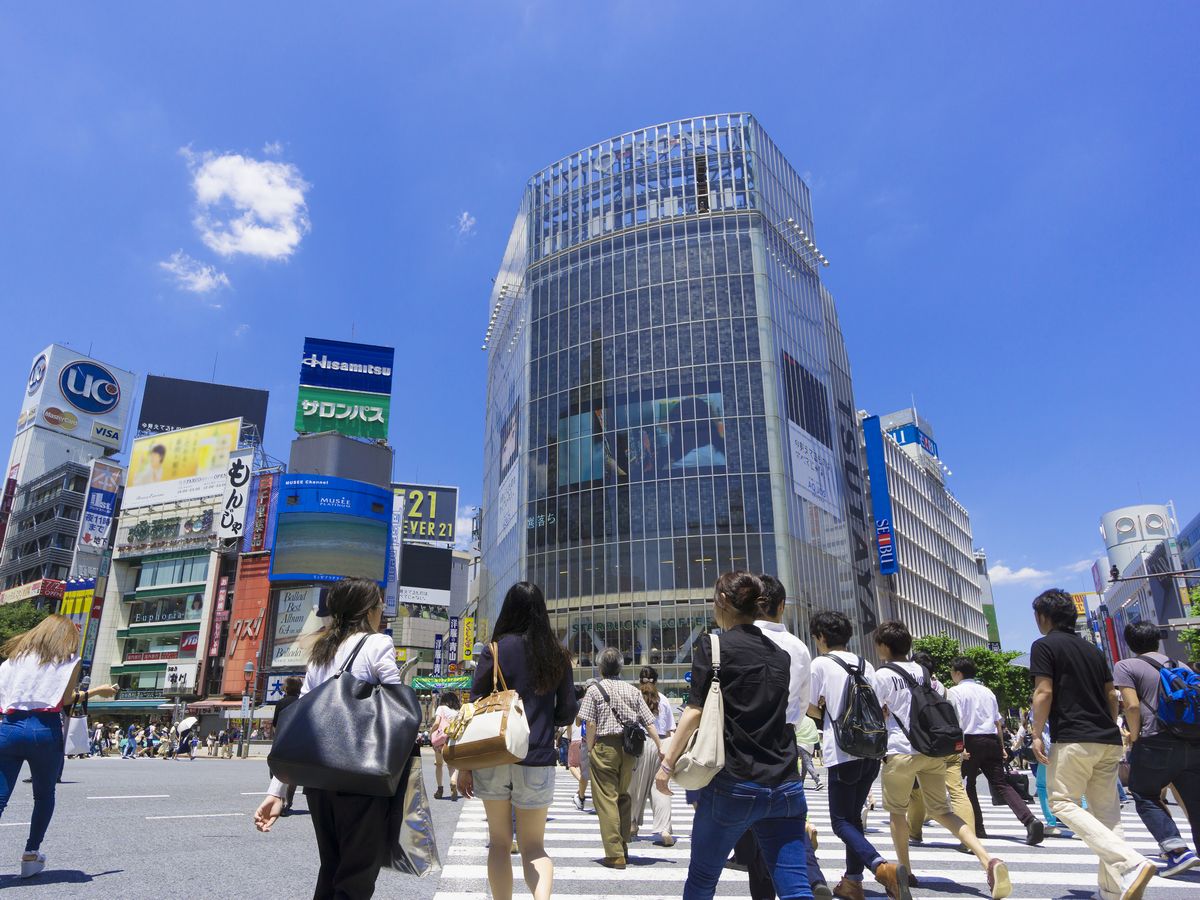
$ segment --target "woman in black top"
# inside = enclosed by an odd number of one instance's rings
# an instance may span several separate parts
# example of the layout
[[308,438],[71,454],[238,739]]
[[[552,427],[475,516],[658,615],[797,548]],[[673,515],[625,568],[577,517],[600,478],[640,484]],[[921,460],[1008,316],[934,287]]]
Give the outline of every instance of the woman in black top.
[[[510,851],[514,813],[518,846],[522,858],[525,880],[535,900],[549,900],[553,881],[553,864],[543,847],[547,813],[554,796],[556,754],[554,738],[555,728],[572,723],[579,707],[575,696],[570,656],[552,631],[542,591],[530,582],[518,582],[508,591],[490,640],[498,646],[499,667],[509,688],[519,693],[530,730],[528,754],[521,763],[459,773],[459,791],[468,798],[477,795],[483,800],[489,829],[488,878],[494,900],[511,900],[513,885]],[[495,661],[489,644],[479,659],[470,696],[474,701],[491,693]]]
[[[682,900],[706,900],[712,898],[725,861],[742,833],[753,829],[781,900],[813,897],[807,876],[804,828],[807,810],[793,726],[786,719],[790,678],[790,656],[752,624],[760,617],[763,588],[758,578],[746,572],[729,572],[717,579],[714,602],[714,618],[720,629],[720,682],[724,703],[725,768],[699,793],[691,841],[692,852]],[[693,664],[689,698],[670,748],[656,778],[657,788],[667,794],[673,767],[700,723],[704,701],[712,681],[711,637],[705,633],[693,644]]]

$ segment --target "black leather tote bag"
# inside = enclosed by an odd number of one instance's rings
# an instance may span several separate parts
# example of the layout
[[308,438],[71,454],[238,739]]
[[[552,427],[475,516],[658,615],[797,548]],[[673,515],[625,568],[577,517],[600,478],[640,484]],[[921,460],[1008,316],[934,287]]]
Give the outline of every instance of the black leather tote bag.
[[390,797],[394,796],[414,749],[422,713],[417,696],[410,687],[398,684],[371,684],[350,674],[349,669],[369,635],[364,635],[344,664],[334,675],[281,712],[274,743],[267,760],[272,774],[284,783],[338,792]]

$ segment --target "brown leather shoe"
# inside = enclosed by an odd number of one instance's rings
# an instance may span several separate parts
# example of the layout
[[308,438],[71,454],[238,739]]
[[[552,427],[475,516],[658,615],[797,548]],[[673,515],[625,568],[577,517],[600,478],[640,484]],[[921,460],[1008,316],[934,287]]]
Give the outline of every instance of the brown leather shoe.
[[901,864],[883,863],[875,869],[875,877],[878,883],[885,888],[888,896],[892,900],[912,900],[908,878],[909,874],[907,868]]
[[625,857],[622,856],[618,857],[606,857],[600,860],[600,864],[605,867],[613,869],[622,870],[626,869],[627,864]]
[[843,877],[839,883],[834,887],[833,892],[834,897],[843,900],[865,900],[861,881],[855,881]]

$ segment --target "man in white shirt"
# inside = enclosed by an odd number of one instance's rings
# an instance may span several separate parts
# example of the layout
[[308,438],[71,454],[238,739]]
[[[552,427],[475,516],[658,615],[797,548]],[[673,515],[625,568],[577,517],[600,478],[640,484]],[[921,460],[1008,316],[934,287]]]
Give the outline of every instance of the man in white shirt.
[[810,631],[820,655],[812,662],[809,716],[823,725],[822,758],[826,768],[829,811],[832,830],[846,846],[846,866],[844,876],[834,890],[834,895],[845,900],[863,900],[863,873],[868,867],[893,900],[911,900],[907,868],[888,862],[866,838],[861,812],[880,769],[879,760],[850,756],[838,746],[832,723],[842,715],[849,668],[858,671],[869,681],[873,672],[870,663],[846,649],[854,628],[844,613],[825,610],[817,613],[810,621]]
[[[888,621],[880,624],[875,633],[876,650],[885,665],[876,671],[872,679],[877,697],[884,710],[888,729],[888,748],[882,771],[883,803],[889,814],[894,846],[901,866],[906,869],[910,867],[908,809],[914,777],[922,794],[928,815],[954,835],[976,855],[986,872],[991,897],[995,900],[1009,896],[1012,888],[1006,865],[1002,860],[990,856],[966,822],[952,812],[946,790],[946,764],[944,756],[927,756],[916,752],[909,737],[911,730],[910,716],[912,693],[904,677],[891,667],[900,668],[916,681],[927,678],[922,666],[908,660],[913,638],[906,626],[898,621]],[[916,878],[911,878],[909,886],[916,886]]]
[[1006,754],[1003,737],[1003,721],[994,692],[974,679],[978,668],[970,658],[960,657],[951,662],[953,684],[948,697],[954,705],[964,734],[963,774],[967,780],[967,794],[972,807],[977,837],[986,837],[983,818],[976,787],[977,776],[982,773],[986,778],[993,792],[1001,797],[1026,829],[1026,843],[1030,846],[1040,844],[1044,837],[1044,824],[1036,818],[1007,779],[1005,768]]

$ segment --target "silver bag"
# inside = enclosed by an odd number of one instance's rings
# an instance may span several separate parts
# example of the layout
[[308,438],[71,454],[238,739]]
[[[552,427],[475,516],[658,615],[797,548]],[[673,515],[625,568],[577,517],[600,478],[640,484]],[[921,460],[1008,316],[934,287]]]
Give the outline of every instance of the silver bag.
[[425,788],[419,751],[414,749],[390,806],[388,821],[388,833],[384,851],[383,867],[421,878],[442,870],[433,824],[428,795]]

